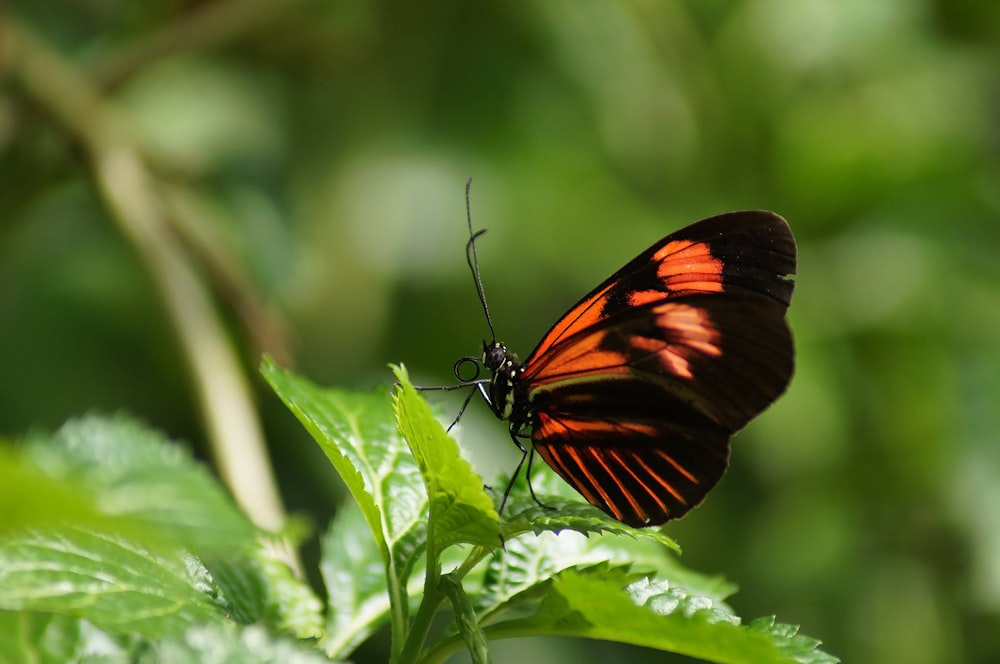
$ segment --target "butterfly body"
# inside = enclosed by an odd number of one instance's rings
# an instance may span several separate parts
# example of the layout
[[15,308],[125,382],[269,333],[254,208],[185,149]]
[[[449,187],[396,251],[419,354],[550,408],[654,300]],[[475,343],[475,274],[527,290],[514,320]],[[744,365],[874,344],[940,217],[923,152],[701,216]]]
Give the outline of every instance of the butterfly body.
[[[785,318],[794,286],[797,247],[787,223],[779,215],[759,210],[713,216],[670,234],[648,248],[585,296],[554,324],[523,363],[499,341],[484,342],[480,362],[490,373],[490,378],[467,381],[476,385],[497,417],[508,422],[512,441],[527,454],[522,440],[531,438],[531,450],[592,504],[624,523],[639,527],[656,525],[681,516],[699,503],[726,471],[730,437],[784,392],[793,372],[793,343]],[[485,307],[477,265],[472,269]],[[474,235],[470,243],[469,265],[474,264]]]

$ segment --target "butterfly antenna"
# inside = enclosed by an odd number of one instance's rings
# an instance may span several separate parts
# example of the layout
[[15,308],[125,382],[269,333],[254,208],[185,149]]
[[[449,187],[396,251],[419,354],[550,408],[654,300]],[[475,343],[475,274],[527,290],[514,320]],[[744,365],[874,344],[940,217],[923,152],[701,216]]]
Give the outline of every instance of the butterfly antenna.
[[471,217],[471,190],[472,178],[467,179],[465,195],[466,194],[467,221],[470,234],[470,238],[467,244],[467,261],[473,276],[477,291],[487,323],[491,333],[492,341],[496,342],[496,337],[489,311],[480,274],[475,244],[476,240],[485,233],[486,229],[473,232]]

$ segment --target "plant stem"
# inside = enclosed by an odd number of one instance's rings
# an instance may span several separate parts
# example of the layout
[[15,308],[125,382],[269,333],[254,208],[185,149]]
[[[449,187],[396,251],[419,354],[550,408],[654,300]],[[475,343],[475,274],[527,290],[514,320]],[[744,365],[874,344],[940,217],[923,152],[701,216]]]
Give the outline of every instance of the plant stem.
[[[431,651],[420,651],[426,640],[432,622],[441,604],[447,597],[440,587],[440,567],[439,554],[434,550],[432,555],[431,543],[428,541],[428,568],[422,601],[412,621],[406,640],[397,656],[392,657],[394,664],[406,664],[423,661],[441,661],[442,656],[446,657],[459,649],[462,643],[460,639],[449,647],[436,647],[431,659],[425,659]],[[459,567],[451,573],[457,580],[462,578],[489,554],[489,550],[483,547],[474,547]]]
[[[426,554],[426,572],[423,596],[419,607],[409,627],[405,640],[399,652],[399,657],[394,660],[398,664],[405,664],[416,661],[429,632],[431,624],[441,603],[446,596],[441,590],[438,585],[440,577],[440,553],[434,533],[434,528],[429,525]],[[434,515],[432,511],[428,518],[429,524],[433,523]]]

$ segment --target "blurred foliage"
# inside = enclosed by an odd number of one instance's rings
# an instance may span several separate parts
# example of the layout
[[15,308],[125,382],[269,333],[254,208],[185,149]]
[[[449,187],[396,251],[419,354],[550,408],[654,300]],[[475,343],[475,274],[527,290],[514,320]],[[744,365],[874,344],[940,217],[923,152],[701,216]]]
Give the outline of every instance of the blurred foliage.
[[[719,571],[742,585],[732,604],[744,616],[775,612],[848,661],[989,662],[1000,659],[1000,435],[1000,157],[1000,5],[986,0],[784,0],[621,2],[587,0],[526,3],[399,3],[242,0],[36,3],[14,0],[0,16],[0,434],[15,435],[92,410],[130,411],[175,436],[203,442],[200,453],[223,459],[206,424],[216,407],[191,378],[199,344],[182,335],[165,293],[157,249],[126,223],[155,205],[223,328],[251,376],[261,349],[286,359],[322,383],[353,386],[392,381],[385,364],[403,360],[421,383],[447,383],[454,358],[476,351],[485,329],[464,260],[464,181],[473,175],[473,223],[491,230],[479,247],[483,276],[499,335],[523,355],[568,305],[652,241],[697,218],[737,208],[771,208],[788,218],[801,246],[798,285],[790,316],[798,347],[798,371],[787,395],[735,442],[731,472],[700,510],[669,528],[694,568]],[[254,387],[284,502],[325,522],[340,491],[318,451],[258,381]],[[590,642],[499,643],[497,661],[542,654],[547,661],[605,661],[639,655]],[[463,438],[488,443],[475,465],[509,463],[503,427],[473,412]],[[138,162],[114,161],[123,145]]]

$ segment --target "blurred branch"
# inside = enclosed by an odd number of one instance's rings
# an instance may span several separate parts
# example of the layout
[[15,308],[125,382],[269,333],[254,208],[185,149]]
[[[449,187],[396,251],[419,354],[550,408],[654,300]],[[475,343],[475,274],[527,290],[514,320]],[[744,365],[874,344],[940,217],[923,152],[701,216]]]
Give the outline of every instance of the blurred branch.
[[131,241],[149,272],[178,335],[182,351],[189,366],[203,420],[219,471],[240,505],[258,525],[271,529],[281,528],[285,518],[247,380],[231,342],[193,263],[169,226],[165,204],[148,169],[117,116],[113,105],[101,97],[95,86],[15,17],[8,17],[0,26],[0,44],[8,44],[10,73],[33,102],[53,117],[85,150],[91,160],[95,182],[111,214],[125,236]]
[[[169,223],[212,282],[214,290],[224,298],[240,322],[257,356],[266,352],[285,367],[294,363],[281,315],[259,297],[241,262],[231,252],[228,244],[211,231],[215,226],[192,202],[196,197],[185,187],[158,177],[157,190]],[[173,21],[115,50],[89,67],[85,73],[95,91],[113,89],[154,61],[172,54],[210,48],[238,38],[257,29],[308,0],[226,0],[201,5],[179,16]],[[155,169],[157,163],[146,156],[145,162]]]
[[244,264],[232,251],[231,244],[214,231],[221,224],[198,204],[198,195],[189,188],[160,178],[157,182],[157,188],[166,221],[181,240],[190,257],[197,262],[216,293],[223,298],[237,318],[252,347],[254,359],[266,353],[283,366],[294,367],[294,357],[289,347],[287,330],[280,312],[260,296]]
[[96,61],[88,70],[91,80],[100,87],[111,90],[155,60],[176,53],[203,49],[220,45],[257,29],[275,18],[308,0],[225,0],[201,4],[196,8],[183,14],[173,21],[116,50],[109,56]]

